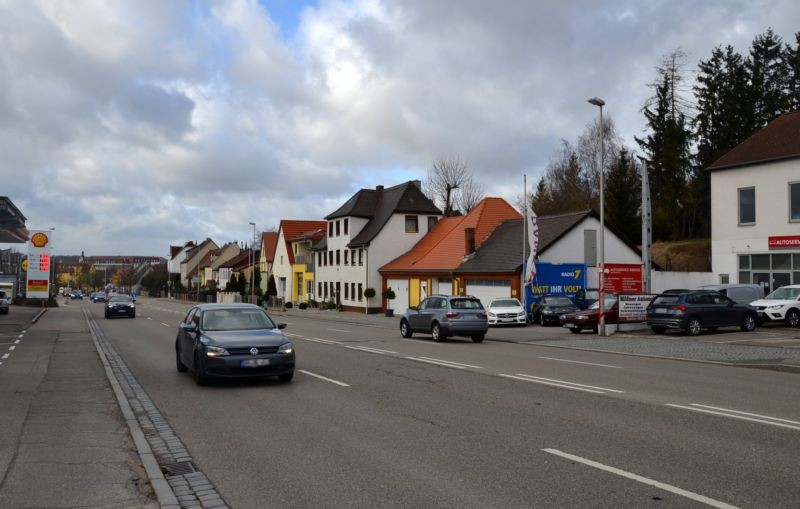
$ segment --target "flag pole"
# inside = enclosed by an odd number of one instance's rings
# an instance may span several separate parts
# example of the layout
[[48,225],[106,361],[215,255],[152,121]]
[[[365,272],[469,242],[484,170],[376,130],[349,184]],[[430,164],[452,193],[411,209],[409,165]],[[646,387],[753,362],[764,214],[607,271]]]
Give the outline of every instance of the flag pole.
[[527,236],[528,210],[527,187],[527,176],[525,173],[523,176],[523,222],[522,249],[522,269],[520,275],[520,301],[525,309],[527,316],[527,306],[525,290],[526,263],[525,248],[526,242],[528,241]]

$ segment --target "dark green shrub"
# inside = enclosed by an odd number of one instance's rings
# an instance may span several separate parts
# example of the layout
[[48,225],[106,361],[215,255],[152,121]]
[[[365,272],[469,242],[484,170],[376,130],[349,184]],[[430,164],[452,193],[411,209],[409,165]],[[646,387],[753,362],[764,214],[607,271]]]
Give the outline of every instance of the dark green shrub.
[[305,302],[301,302],[298,306],[299,309],[304,310],[308,308],[308,304]]

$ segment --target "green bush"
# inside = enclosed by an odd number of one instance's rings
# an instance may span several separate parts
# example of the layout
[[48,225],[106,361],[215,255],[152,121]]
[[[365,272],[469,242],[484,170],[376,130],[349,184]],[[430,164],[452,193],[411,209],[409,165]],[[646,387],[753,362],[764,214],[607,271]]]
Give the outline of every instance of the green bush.
[[382,294],[383,298],[387,299],[388,300],[392,300],[396,298],[396,294],[395,293],[391,288],[387,288]]
[[336,309],[336,304],[334,301],[330,301],[326,304],[326,308],[330,310]]
[[287,309],[291,309],[293,307],[293,303],[290,301],[289,301],[285,303],[285,306]]
[[299,309],[304,310],[308,308],[308,304],[305,302],[301,302],[298,306]]
[[375,297],[376,293],[374,288],[366,288],[364,291],[363,295],[368,299]]

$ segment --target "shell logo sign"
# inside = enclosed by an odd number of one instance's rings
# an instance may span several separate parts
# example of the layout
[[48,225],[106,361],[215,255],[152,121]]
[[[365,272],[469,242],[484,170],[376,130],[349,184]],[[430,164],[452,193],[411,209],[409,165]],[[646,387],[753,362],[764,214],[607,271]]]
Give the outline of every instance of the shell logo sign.
[[48,237],[45,233],[41,232],[36,232],[31,238],[31,243],[37,248],[42,248],[46,246],[49,241]]

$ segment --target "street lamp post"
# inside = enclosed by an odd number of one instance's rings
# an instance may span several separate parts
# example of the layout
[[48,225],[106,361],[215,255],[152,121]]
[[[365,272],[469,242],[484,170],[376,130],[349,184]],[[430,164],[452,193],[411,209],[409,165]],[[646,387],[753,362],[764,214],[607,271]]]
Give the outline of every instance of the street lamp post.
[[250,255],[252,260],[250,266],[251,273],[250,276],[250,303],[253,304],[254,302],[254,275],[255,255],[254,248],[256,237],[256,223],[250,221],[249,225],[253,226],[253,242],[250,247]]
[[593,105],[599,107],[600,121],[599,129],[600,143],[600,226],[599,253],[599,290],[598,294],[599,298],[599,317],[598,332],[601,337],[606,335],[604,307],[605,280],[604,237],[605,224],[604,221],[604,142],[603,109],[605,102],[596,96],[587,101]]

